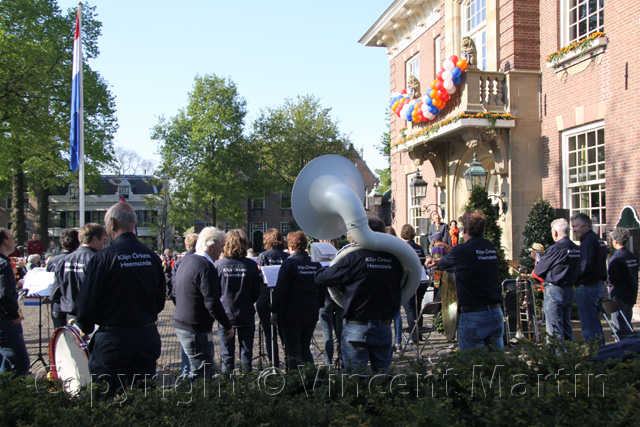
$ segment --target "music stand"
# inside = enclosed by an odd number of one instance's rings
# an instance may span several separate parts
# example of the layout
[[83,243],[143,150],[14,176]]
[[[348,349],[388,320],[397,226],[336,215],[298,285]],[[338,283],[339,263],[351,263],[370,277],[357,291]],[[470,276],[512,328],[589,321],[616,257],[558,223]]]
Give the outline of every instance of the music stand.
[[37,302],[39,309],[39,324],[38,328],[39,332],[39,349],[38,356],[30,366],[30,368],[40,362],[42,363],[46,371],[49,371],[49,367],[42,354],[42,330],[43,326],[42,319],[42,305],[44,299],[44,303],[50,303],[49,297],[51,296],[50,287],[53,283],[56,275],[52,272],[48,272],[43,268],[35,268],[26,274],[23,287],[28,290],[28,292],[25,298],[25,305],[35,305],[35,303],[27,301],[27,298],[38,298]]
[[[49,367],[46,361],[43,356],[42,347],[42,331],[43,327],[42,316],[42,303],[50,303],[49,297],[45,296],[31,296],[25,298],[24,305],[38,305],[39,320],[38,329],[39,332],[38,337],[38,357],[31,363],[30,368],[34,366],[39,362],[41,362],[43,366],[48,373]],[[33,303],[26,300],[28,299],[34,299],[37,298],[37,303]]]

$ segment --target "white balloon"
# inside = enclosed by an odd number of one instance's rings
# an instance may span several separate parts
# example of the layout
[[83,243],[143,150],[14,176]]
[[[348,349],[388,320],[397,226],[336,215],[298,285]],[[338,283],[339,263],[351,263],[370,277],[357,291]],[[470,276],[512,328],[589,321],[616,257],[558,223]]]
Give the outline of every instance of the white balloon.
[[425,118],[426,116],[429,120],[433,120],[435,117],[436,116],[431,113],[431,112],[427,112],[427,114],[425,114]]
[[409,109],[409,105],[405,104],[402,109],[400,114],[402,118],[403,117],[406,117],[406,115]]
[[444,80],[443,85],[445,89],[450,89],[450,88],[455,86],[452,80]]
[[448,70],[444,70],[442,74],[443,81],[450,80],[452,80],[453,77],[450,71]]
[[455,67],[455,64],[450,60],[448,59],[443,62],[442,66],[445,70],[449,71]]
[[445,89],[446,90],[449,95],[450,93],[450,95],[455,93],[457,88],[456,87],[454,84],[451,88]]
[[400,92],[396,92],[398,91],[394,92],[391,94],[391,98],[393,98],[397,97],[401,95]]

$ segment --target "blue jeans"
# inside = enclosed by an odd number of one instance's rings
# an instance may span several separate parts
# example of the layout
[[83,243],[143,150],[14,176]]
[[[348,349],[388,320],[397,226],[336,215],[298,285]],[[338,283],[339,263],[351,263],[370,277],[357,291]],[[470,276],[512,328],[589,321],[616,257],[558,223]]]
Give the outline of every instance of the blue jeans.
[[313,357],[310,350],[311,342],[315,328],[317,322],[312,324],[299,324],[282,319],[280,322],[284,339],[288,369],[290,371],[296,371],[298,365],[310,363],[313,364]]
[[559,286],[546,284],[543,307],[546,321],[546,331],[548,336],[554,336],[561,340],[574,341],[574,337],[571,324],[571,311],[574,300],[574,290],[572,286]]
[[188,366],[189,370],[188,374],[190,378],[211,378],[214,371],[214,350],[213,337],[210,332],[192,332],[175,328],[176,335],[188,360]]
[[249,323],[245,326],[234,326],[235,332],[235,337],[227,341],[225,337],[225,331],[223,327],[219,325],[218,335],[220,346],[220,350],[222,361],[222,372],[233,371],[235,368],[235,339],[238,339],[240,350],[240,357],[242,368],[251,371],[252,367],[252,359],[255,327],[255,323]]
[[590,285],[581,285],[576,288],[575,294],[583,337],[587,342],[595,339],[602,345],[604,345],[604,336],[600,318],[600,307],[606,291],[605,283],[599,283]]
[[612,326],[616,333],[621,338],[634,332],[629,328],[629,327],[622,316],[623,315],[630,324],[632,320],[633,312],[633,304],[628,304],[619,299],[614,297],[613,299],[617,302],[620,308],[620,311],[611,314],[611,320]]
[[108,394],[115,394],[119,387],[125,388],[129,385],[141,384],[152,379],[156,372],[156,362],[161,353],[161,341],[156,324],[145,327],[135,328],[99,329],[92,337],[89,347],[90,351],[89,370],[92,376],[92,382],[105,381],[109,384]]
[[345,367],[358,368],[366,369],[368,361],[371,363],[371,367],[374,371],[387,370],[391,364],[392,356],[392,336],[390,323],[377,320],[373,320],[364,325],[350,323],[345,319],[343,325],[342,342],[342,356]]
[[23,329],[21,323],[14,324],[11,320],[0,320],[0,355],[2,356],[3,362],[0,368],[0,372],[13,372],[18,375],[25,375],[29,373],[30,361],[23,334]]
[[402,343],[402,321],[401,310],[399,310],[393,320],[394,324],[394,330],[395,344],[398,345]]
[[503,338],[504,327],[502,310],[500,307],[481,311],[469,313],[460,313],[458,328],[458,342],[461,350],[464,350],[477,347],[488,346],[494,349],[502,349],[504,345]]
[[320,310],[320,319],[323,333],[325,364],[327,366],[331,366],[333,361],[334,348],[333,341],[334,337],[333,333],[335,330],[335,336],[340,337],[342,330],[343,309],[332,300],[329,302],[325,301],[325,305]]

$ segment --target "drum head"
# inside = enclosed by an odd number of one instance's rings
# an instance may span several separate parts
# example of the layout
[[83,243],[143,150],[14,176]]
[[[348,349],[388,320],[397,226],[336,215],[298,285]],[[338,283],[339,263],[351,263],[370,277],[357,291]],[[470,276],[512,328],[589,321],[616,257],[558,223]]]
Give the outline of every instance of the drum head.
[[62,381],[64,391],[75,396],[81,388],[90,382],[90,375],[88,363],[89,357],[87,349],[87,345],[82,338],[78,330],[72,326],[65,326],[55,330],[50,342],[50,358],[52,377]]

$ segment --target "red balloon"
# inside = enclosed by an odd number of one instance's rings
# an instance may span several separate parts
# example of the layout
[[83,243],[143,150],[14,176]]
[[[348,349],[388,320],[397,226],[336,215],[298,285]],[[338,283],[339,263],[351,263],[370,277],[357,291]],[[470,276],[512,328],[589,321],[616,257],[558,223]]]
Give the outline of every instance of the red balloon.
[[447,94],[446,90],[442,89],[443,90],[439,90],[438,89],[437,94],[440,99],[444,99],[445,95]]
[[455,64],[457,63],[459,59],[456,55],[452,55],[449,59],[451,61]]
[[441,97],[442,101],[447,102],[450,100],[450,96],[445,90],[444,96]]
[[402,89],[400,92],[401,95],[406,95],[407,93],[406,89]]
[[436,85],[435,83],[435,88],[433,89],[439,90],[437,91],[442,90],[444,89],[443,82],[439,81],[437,81]]
[[443,71],[439,71],[436,75],[436,79],[440,81],[443,81],[442,74]]

